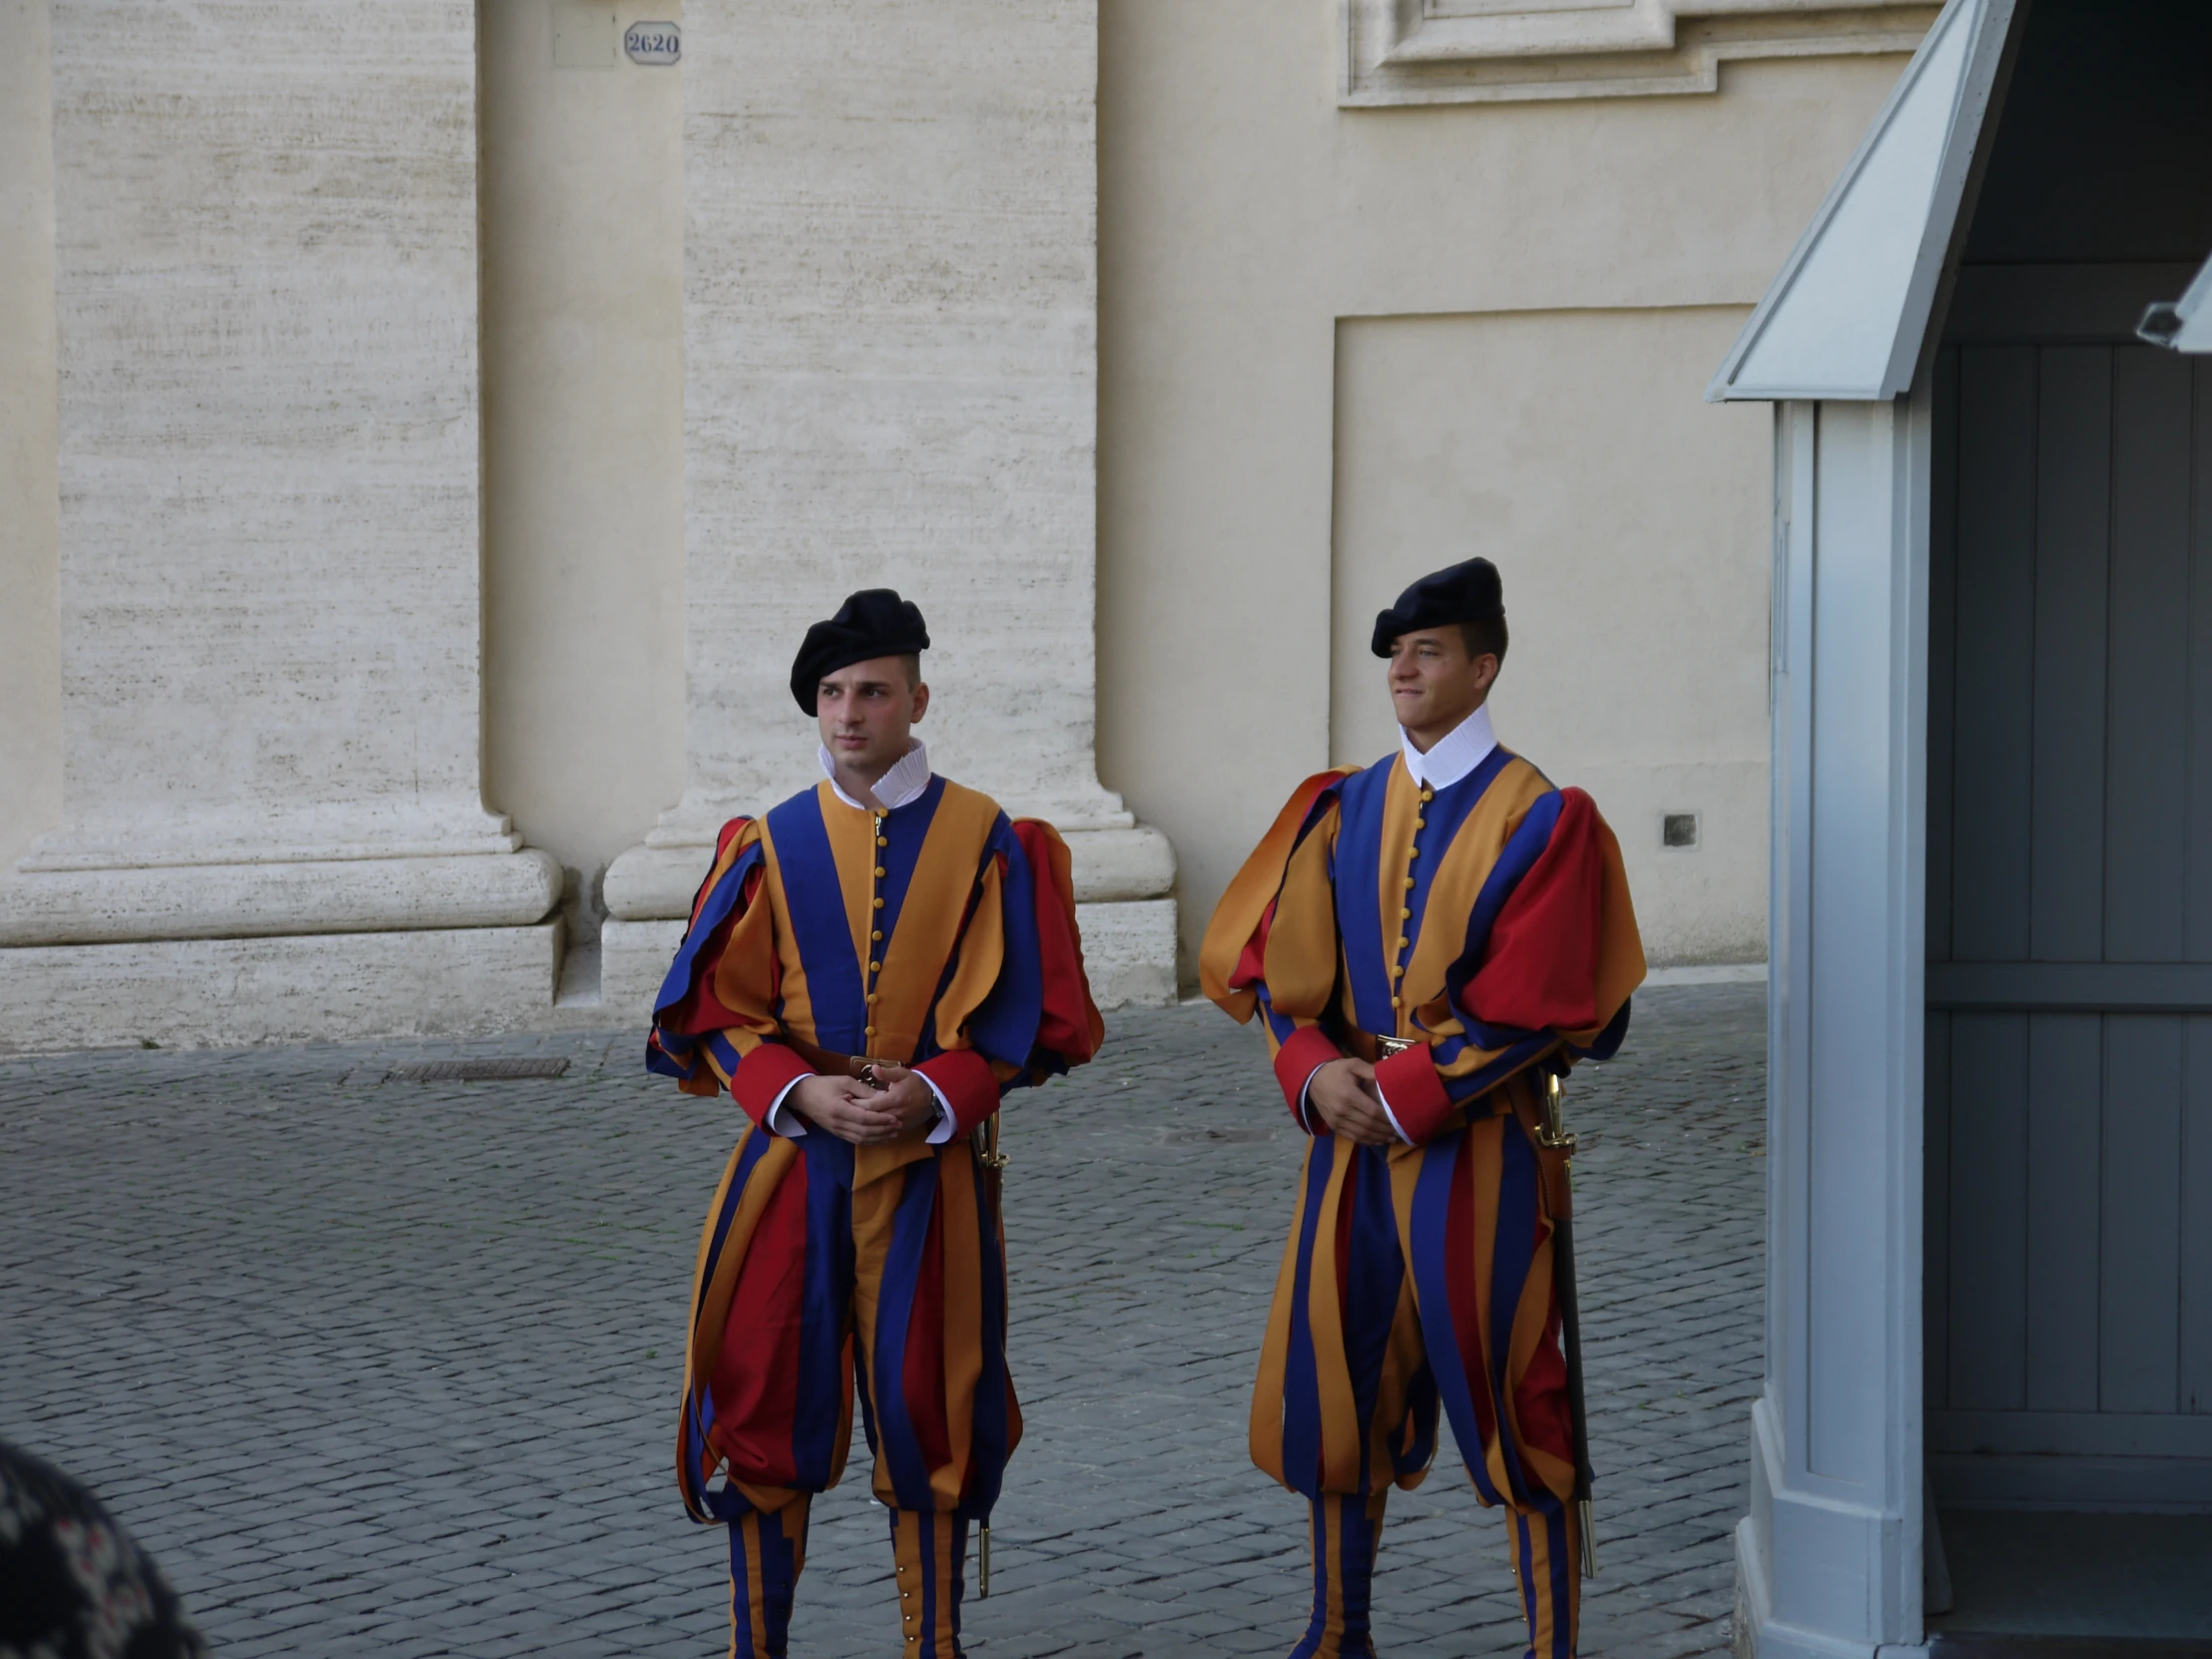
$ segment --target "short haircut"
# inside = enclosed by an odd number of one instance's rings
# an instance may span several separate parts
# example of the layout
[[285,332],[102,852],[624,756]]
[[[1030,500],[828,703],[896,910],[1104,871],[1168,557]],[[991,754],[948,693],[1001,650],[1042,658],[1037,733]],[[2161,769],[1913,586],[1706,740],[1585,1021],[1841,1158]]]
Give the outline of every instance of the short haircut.
[[1506,618],[1502,612],[1493,617],[1457,624],[1470,661],[1485,654],[1495,655],[1501,667],[1506,656],[1509,640]]
[[[893,654],[903,670],[910,687],[918,687],[921,683],[920,655],[917,651]],[[841,672],[833,669],[830,673]]]

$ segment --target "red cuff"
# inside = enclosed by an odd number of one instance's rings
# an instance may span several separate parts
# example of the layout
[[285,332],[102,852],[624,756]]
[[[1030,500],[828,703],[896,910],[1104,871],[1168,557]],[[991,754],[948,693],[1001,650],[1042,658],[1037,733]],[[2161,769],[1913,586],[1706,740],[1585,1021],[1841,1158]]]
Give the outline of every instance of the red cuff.
[[780,1042],[764,1041],[740,1062],[732,1078],[732,1095],[755,1123],[765,1126],[770,1111],[784,1090],[795,1081],[813,1075],[813,1068],[793,1050]]
[[1376,1065],[1377,1083],[1397,1125],[1414,1145],[1425,1144],[1450,1127],[1457,1118],[1458,1108],[1448,1095],[1434,1064],[1431,1048],[1425,1042],[1385,1058]]
[[936,1087],[950,1107],[955,1121],[955,1140],[981,1125],[1000,1105],[999,1083],[988,1061],[971,1049],[945,1052],[912,1067]]
[[1335,1043],[1320,1026],[1307,1026],[1297,1030],[1281,1044],[1274,1062],[1276,1074],[1291,1112],[1307,1128],[1306,1120],[1300,1108],[1307,1081],[1320,1066],[1344,1057]]

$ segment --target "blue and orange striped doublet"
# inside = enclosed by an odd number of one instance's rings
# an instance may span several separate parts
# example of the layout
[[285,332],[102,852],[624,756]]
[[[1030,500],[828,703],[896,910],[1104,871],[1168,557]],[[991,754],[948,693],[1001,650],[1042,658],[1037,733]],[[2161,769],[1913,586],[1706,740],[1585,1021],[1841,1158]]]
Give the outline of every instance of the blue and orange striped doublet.
[[[1561,1159],[1536,1147],[1536,1069],[1615,1052],[1645,968],[1617,843],[1584,793],[1556,790],[1529,764],[1499,748],[1459,782],[1433,789],[1417,784],[1399,759],[1307,780],[1228,889],[1210,924],[1201,956],[1205,992],[1241,1022],[1259,1013],[1287,1101],[1312,1137],[1263,1349],[1250,1422],[1254,1461],[1314,1506],[1315,1612],[1300,1658],[1370,1653],[1366,1595],[1387,1490],[1419,1483],[1433,1458],[1440,1405],[1482,1503],[1508,1508],[1533,1655],[1571,1656],[1578,1596],[1571,1505],[1575,1474],[1551,1250],[1552,1221],[1569,1202]],[[1312,1072],[1347,1053],[1374,1060],[1379,1036],[1412,1045],[1376,1062],[1379,1090],[1409,1143],[1368,1148],[1337,1138],[1302,1106]]]
[[[725,830],[657,1007],[648,1063],[696,1094],[728,1090],[748,1114],[704,1226],[695,1277],[678,1449],[679,1487],[694,1519],[732,1522],[734,1654],[781,1653],[804,1548],[809,1497],[840,1478],[849,1442],[854,1382],[874,1462],[873,1491],[891,1510],[902,1601],[930,1607],[906,1621],[912,1659],[949,1659],[957,1650],[959,1556],[970,1520],[987,1520],[1022,1422],[1006,1365],[1006,1274],[995,1190],[968,1137],[1009,1091],[1090,1059],[1104,1031],[1084,980],[1066,846],[1046,824],[1008,820],[987,797],[935,778],[917,800],[884,813],[845,804],[827,784]],[[933,1146],[921,1129],[890,1143],[855,1147],[819,1130],[779,1135],[766,1122],[786,1086],[813,1071],[800,1046],[822,1055],[893,1060],[927,1075],[950,1107],[957,1133]]]

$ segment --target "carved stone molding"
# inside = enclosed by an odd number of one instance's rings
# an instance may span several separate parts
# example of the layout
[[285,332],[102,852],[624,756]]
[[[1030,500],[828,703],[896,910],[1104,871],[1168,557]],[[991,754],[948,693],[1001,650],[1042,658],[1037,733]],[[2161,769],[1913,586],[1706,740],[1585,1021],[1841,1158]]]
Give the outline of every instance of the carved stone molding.
[[1720,64],[1726,60],[1911,52],[1941,9],[1934,4],[1897,4],[1887,0],[1342,0],[1344,56],[1340,102],[1347,108],[1717,92]]

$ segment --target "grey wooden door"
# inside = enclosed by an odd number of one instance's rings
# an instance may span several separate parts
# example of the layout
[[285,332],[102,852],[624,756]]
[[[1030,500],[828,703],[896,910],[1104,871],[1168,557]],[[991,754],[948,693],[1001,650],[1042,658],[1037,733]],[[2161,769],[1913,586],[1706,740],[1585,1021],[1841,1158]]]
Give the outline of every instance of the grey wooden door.
[[1998,338],[1946,344],[1937,363],[1932,506],[1928,938],[1926,1298],[1928,1444],[1938,1496],[1954,1501],[2212,1507],[2212,366],[2137,344]]

